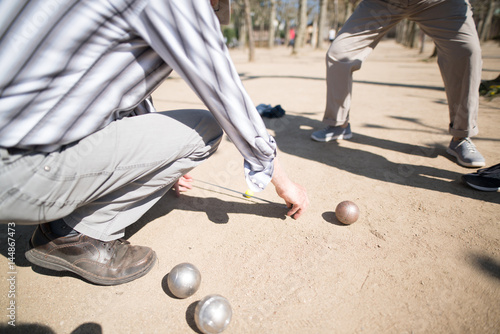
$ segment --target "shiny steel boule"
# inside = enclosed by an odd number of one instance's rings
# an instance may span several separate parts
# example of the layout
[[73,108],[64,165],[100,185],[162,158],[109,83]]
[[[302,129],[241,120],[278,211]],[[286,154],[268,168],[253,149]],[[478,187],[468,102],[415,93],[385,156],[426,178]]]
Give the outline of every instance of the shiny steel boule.
[[350,201],[341,201],[337,206],[335,212],[335,214],[338,220],[342,223],[348,225],[352,224],[358,220],[360,211],[358,207],[354,202]]
[[198,289],[200,285],[201,281],[201,275],[199,271],[193,264],[187,263],[181,263],[172,268],[170,272],[167,277],[167,284],[169,289],[172,294],[178,298],[186,298],[194,294]]
[[226,298],[215,293],[214,295],[208,295],[199,301],[195,309],[194,317],[196,325],[201,332],[205,334],[211,334],[220,333],[226,329],[231,320],[232,314],[232,310],[231,306]]

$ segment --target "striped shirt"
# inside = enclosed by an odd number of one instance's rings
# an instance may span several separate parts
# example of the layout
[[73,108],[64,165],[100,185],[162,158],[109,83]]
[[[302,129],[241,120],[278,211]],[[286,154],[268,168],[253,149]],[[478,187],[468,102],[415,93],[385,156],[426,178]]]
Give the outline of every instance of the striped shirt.
[[185,80],[216,118],[221,126],[244,157],[247,182],[262,189],[268,184],[272,175],[276,144],[268,132],[252,101],[244,89],[224,44],[219,23],[208,0],[30,0],[0,1],[0,147],[50,152],[90,135],[115,120],[138,113],[155,111],[147,98],[173,70]]

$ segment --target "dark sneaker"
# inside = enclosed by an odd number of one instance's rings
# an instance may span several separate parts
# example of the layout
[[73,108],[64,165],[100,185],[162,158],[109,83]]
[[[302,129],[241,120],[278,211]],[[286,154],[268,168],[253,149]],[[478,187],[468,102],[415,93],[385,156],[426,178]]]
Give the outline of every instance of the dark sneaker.
[[108,242],[100,241],[81,234],[70,236],[60,236],[53,234],[48,223],[39,225],[30,240],[30,249],[25,254],[27,259],[35,265],[57,271],[70,271],[82,277],[91,282],[102,285],[116,285],[132,281],[147,274],[155,264],[156,254],[151,248],[139,246],[133,246],[127,241],[120,239]]
[[350,127],[350,123],[345,129],[340,126],[329,126],[321,130],[316,131],[312,133],[311,138],[316,141],[321,142],[328,142],[332,140],[343,139],[348,139],[352,138],[352,133]]
[[500,191],[500,163],[491,167],[483,169],[479,169],[477,172],[464,175],[462,175],[462,180],[467,184],[473,188],[483,191]]
[[467,167],[481,167],[485,165],[485,159],[477,149],[470,139],[471,138],[465,138],[460,141],[451,141],[449,146],[446,151],[449,154],[457,158],[457,162],[461,165]]

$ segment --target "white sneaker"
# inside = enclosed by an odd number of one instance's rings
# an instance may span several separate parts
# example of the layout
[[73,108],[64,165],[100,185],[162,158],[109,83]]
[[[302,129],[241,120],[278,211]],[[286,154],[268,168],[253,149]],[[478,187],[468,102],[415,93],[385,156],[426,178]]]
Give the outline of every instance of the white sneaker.
[[475,146],[469,138],[465,138],[460,141],[455,141],[451,140],[450,144],[446,151],[449,154],[453,156],[457,159],[458,164],[467,167],[481,167],[485,166],[485,160],[481,153],[477,151]]
[[350,127],[350,123],[345,129],[340,126],[329,126],[321,130],[316,131],[312,133],[311,138],[316,141],[321,142],[328,142],[332,140],[341,139],[348,139],[352,138],[352,133]]

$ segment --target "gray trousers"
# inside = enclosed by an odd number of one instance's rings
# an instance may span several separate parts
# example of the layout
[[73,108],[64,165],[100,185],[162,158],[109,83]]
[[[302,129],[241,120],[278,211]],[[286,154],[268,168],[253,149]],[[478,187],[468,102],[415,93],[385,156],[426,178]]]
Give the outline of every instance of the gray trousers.
[[327,52],[327,101],[323,122],[331,126],[341,125],[348,121],[351,103],[353,72],[360,69],[363,62],[386,33],[399,22],[405,18],[415,21],[425,33],[434,40],[438,53],[438,63],[444,83],[448,101],[450,118],[449,131],[451,135],[459,137],[470,137],[478,133],[477,123],[482,63],[480,44],[468,0],[363,0],[342,28]]
[[0,222],[13,222],[21,224],[37,224],[62,218],[70,226],[79,232],[100,240],[109,241],[122,237],[126,227],[134,223],[162,197],[180,177],[205,160],[216,151],[222,137],[222,130],[209,112],[202,110],[179,110],[160,113],[152,113],[123,119],[113,122],[105,128],[75,143],[49,154],[0,149]]

